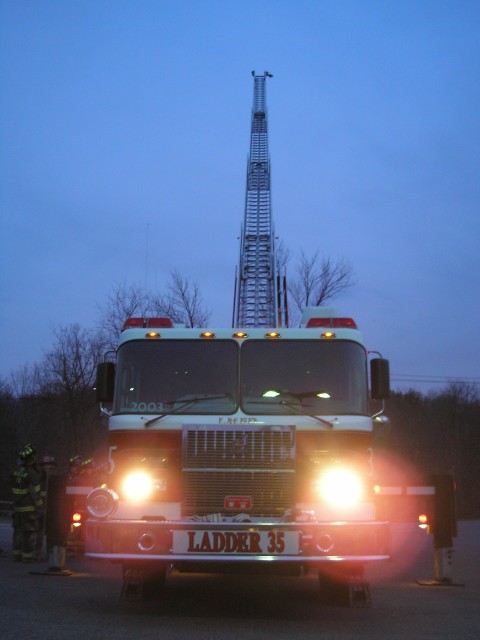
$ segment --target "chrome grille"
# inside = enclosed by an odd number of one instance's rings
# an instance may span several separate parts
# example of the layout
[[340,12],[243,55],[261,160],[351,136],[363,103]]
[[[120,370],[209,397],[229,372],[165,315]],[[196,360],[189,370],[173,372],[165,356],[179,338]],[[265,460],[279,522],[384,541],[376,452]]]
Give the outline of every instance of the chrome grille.
[[293,503],[294,464],[295,460],[295,429],[291,426],[252,426],[241,428],[234,426],[230,428],[199,425],[186,426],[183,433],[183,515],[203,515],[219,512],[225,512],[225,496],[251,497],[251,504],[249,514],[257,516],[280,515]]

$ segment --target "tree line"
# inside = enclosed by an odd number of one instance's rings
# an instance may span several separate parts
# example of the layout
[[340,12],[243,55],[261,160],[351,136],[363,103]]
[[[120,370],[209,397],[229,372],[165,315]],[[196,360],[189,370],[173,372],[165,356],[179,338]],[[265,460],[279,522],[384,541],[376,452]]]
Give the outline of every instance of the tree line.
[[478,384],[453,382],[447,385],[440,391],[423,394],[415,390],[404,392],[394,392],[386,404],[386,411],[390,423],[380,426],[376,434],[376,448],[379,458],[387,460],[388,468],[380,471],[389,480],[388,475],[392,469],[403,470],[392,481],[406,479],[417,484],[429,484],[433,475],[451,474],[456,488],[457,517],[465,519],[480,517],[480,396]]

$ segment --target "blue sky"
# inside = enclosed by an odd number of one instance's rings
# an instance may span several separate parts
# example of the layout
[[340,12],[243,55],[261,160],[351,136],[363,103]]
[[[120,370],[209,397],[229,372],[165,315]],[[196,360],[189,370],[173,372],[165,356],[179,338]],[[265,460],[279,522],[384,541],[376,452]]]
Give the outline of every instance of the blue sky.
[[163,290],[173,267],[198,282],[214,325],[230,325],[239,230],[242,221],[253,84],[250,72],[269,70],[268,95],[274,221],[277,234],[294,251],[350,260],[358,284],[334,302],[343,312],[356,318],[369,346],[390,359],[395,388],[418,387],[416,376],[480,380],[478,326],[480,319],[480,2],[464,0],[375,0],[113,1],[0,0],[0,118],[1,294],[0,377],[41,359],[53,342],[52,328],[77,322],[86,328],[95,327],[99,306],[117,282]]

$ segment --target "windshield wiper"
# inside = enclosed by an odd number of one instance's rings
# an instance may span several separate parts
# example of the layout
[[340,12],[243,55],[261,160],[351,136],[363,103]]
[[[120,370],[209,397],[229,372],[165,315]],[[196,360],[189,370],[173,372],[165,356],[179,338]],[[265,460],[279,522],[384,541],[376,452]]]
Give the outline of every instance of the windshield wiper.
[[[229,394],[225,393],[220,395],[208,395],[196,396],[184,401],[182,404],[172,410],[172,411],[163,413],[145,422],[145,427],[148,427],[168,415],[172,415],[177,413],[181,413],[182,409],[184,409],[193,404],[208,400],[208,401],[212,400],[223,399],[230,396]],[[166,404],[174,404],[174,401]]]
[[282,400],[278,403],[286,406],[295,411],[300,415],[303,415],[314,419],[324,424],[330,428],[334,428],[334,423],[328,420],[313,414],[307,414],[301,409],[295,405],[288,402],[284,400]]
[[[293,392],[288,390],[280,390],[273,388],[265,390],[262,395],[264,398],[275,399],[275,403],[281,405],[285,406],[295,411],[299,414],[312,418],[324,424],[330,428],[334,428],[334,423],[330,421],[313,414],[303,412],[303,399],[312,398],[315,396],[323,398],[330,398],[330,394],[326,391]],[[291,401],[284,399],[285,397],[289,397],[298,402],[301,406],[301,408],[294,404]]]

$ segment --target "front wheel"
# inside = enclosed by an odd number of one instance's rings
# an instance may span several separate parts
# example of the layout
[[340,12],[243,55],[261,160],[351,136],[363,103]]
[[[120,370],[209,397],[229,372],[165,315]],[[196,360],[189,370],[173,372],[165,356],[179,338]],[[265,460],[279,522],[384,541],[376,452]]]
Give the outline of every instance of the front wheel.
[[167,568],[166,565],[157,565],[129,563],[122,566],[123,582],[121,597],[130,600],[150,600],[158,596],[165,584]]
[[319,578],[320,596],[323,602],[339,606],[356,607],[369,606],[371,603],[369,586],[364,577],[364,565],[359,563],[354,563],[346,565],[337,565],[333,567],[320,568],[318,576]]

